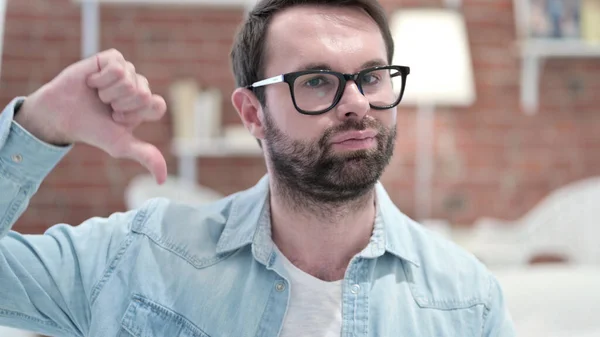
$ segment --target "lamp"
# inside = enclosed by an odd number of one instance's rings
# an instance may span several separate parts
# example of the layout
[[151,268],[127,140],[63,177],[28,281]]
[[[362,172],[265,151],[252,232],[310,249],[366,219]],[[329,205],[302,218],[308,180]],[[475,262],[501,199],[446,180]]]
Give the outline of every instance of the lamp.
[[[403,104],[418,106],[416,129],[417,138],[416,159],[415,208],[416,218],[420,220],[431,217],[432,200],[431,196],[432,190],[433,164],[434,155],[433,148],[434,110],[436,106],[470,106],[475,100],[476,96],[466,27],[463,16],[458,10],[450,8],[440,9],[415,9],[401,10],[391,16],[390,25],[396,46],[394,64],[403,64],[411,67],[411,77],[403,99]],[[455,4],[448,7],[459,7]]]

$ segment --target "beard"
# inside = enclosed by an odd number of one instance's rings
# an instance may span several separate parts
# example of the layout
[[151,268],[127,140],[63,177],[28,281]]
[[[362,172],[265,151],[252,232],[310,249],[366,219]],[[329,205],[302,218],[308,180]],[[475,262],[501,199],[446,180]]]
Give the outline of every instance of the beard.
[[[387,129],[380,121],[368,116],[360,120],[354,119],[348,119],[341,125],[327,129],[319,139],[307,141],[293,140],[277,127],[270,116],[270,112],[265,107],[265,147],[270,159],[271,166],[278,192],[293,205],[304,208],[319,209],[324,210],[354,200],[360,199],[373,189],[389,163],[393,154],[396,137],[396,124]],[[368,149],[355,150],[336,153],[332,148],[331,139],[340,132],[372,129],[377,130],[376,147]]]

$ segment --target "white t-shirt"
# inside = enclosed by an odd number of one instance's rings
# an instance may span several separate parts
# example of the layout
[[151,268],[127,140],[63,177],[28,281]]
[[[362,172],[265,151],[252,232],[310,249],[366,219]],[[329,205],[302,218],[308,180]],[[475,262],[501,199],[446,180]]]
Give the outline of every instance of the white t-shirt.
[[279,251],[279,253],[283,260],[283,263],[289,275],[291,290],[290,302],[288,308],[284,321],[280,337],[312,337],[316,336],[323,337],[340,337],[342,325],[342,280],[331,282],[323,281],[306,273],[295,266]]

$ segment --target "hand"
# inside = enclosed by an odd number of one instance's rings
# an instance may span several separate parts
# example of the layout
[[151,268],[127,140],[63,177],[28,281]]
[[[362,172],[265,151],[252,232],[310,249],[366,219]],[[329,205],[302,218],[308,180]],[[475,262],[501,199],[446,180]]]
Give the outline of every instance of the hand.
[[56,77],[27,98],[14,120],[41,140],[55,145],[82,142],[101,149],[114,158],[125,158],[135,160],[147,168],[161,185],[166,179],[167,173],[166,162],[163,156],[155,146],[135,138],[131,132],[143,122],[160,120],[166,111],[166,103],[162,97],[152,94],[148,82],[144,76],[137,74],[133,65],[125,60],[121,52],[111,49],[69,66]]

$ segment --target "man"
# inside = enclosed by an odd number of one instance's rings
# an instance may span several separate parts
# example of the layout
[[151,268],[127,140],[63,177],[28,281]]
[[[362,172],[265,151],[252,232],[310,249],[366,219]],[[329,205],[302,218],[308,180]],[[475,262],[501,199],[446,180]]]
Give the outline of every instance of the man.
[[43,235],[25,236],[9,231],[44,178],[74,143],[81,142],[101,148],[112,156],[137,160],[152,172],[159,183],[166,179],[166,164],[158,149],[133,137],[131,132],[140,122],[159,119],[167,109],[163,99],[151,94],[147,81],[116,51],[110,50],[73,65],[26,99],[16,98],[0,116],[0,246],[0,324],[58,336],[178,337],[225,336],[514,336],[498,282],[479,262],[452,244],[426,232],[395,207],[378,181],[392,154],[396,136],[396,105],[400,103],[409,68],[392,64],[393,43],[383,9],[374,0],[266,0],[259,3],[241,29],[232,51],[232,62],[238,86],[231,98],[246,127],[259,141],[264,150],[268,173],[256,186],[209,205],[190,207],[155,198],[137,210],[89,220],[78,226],[56,225]]

